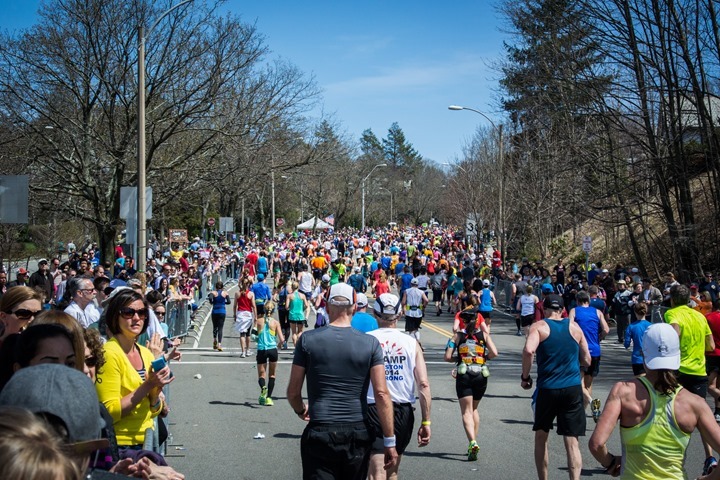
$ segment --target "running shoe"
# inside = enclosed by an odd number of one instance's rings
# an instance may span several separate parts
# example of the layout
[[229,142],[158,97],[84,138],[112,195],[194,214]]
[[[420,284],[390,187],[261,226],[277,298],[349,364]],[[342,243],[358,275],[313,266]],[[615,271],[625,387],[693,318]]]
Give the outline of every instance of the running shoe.
[[267,397],[265,401],[265,406],[273,406],[274,404],[271,398],[269,397]]
[[475,440],[474,440],[470,442],[468,449],[468,461],[477,461],[478,458],[479,446]]
[[245,351],[242,351],[240,355],[241,358],[245,358],[246,356]]
[[216,350],[217,350],[218,344],[217,340],[214,340],[213,343],[213,349]]
[[251,352],[252,354],[251,349],[250,351],[249,349],[245,351],[246,358],[247,357],[251,357]]
[[720,413],[715,413],[714,416],[717,423],[720,424]]
[[516,334],[516,336],[521,336],[523,335],[521,331],[519,329]]
[[266,405],[267,399],[267,391],[268,391],[267,387],[262,387],[261,394],[259,398],[258,399],[259,404],[262,405]]
[[601,413],[601,403],[600,399],[595,398],[597,399],[593,399],[591,403],[591,407],[592,417],[595,423],[597,423]]
[[703,468],[702,475],[707,475],[711,473],[717,466],[718,464],[717,460],[714,456],[710,456],[705,460]]
[[218,343],[216,348],[220,353],[221,351],[222,353],[223,349],[220,343]]

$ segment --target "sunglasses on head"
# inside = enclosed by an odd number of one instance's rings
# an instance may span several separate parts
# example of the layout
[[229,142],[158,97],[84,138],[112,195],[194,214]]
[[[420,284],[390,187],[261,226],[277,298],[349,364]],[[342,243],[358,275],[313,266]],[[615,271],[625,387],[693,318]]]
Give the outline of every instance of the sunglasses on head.
[[26,309],[18,309],[18,310],[7,312],[5,312],[9,314],[13,314],[19,319],[24,320],[28,320],[38,315],[43,310],[33,311]]
[[147,310],[145,308],[136,310],[128,307],[123,307],[125,308],[120,309],[120,313],[123,317],[128,318],[133,318],[137,314],[139,318],[147,318]]

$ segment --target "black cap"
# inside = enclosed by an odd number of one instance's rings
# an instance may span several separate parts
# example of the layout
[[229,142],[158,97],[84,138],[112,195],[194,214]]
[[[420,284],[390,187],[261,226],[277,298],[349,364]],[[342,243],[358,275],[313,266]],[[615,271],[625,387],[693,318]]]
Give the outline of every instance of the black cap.
[[564,307],[564,302],[561,296],[554,294],[550,294],[544,298],[543,305],[544,309],[562,310]]

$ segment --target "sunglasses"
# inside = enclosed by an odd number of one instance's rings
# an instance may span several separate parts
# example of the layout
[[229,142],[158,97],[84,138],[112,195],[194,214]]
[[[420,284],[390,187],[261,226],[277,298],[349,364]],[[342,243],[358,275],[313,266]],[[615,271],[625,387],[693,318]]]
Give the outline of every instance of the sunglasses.
[[93,368],[97,366],[97,357],[95,356],[89,356],[91,357],[86,357],[84,360],[85,365],[89,368]]
[[123,317],[128,318],[132,318],[137,314],[139,318],[146,318],[147,316],[147,310],[145,309],[139,309],[137,310],[127,307],[120,309],[120,313]]
[[155,311],[156,316],[160,317],[164,317],[166,313],[165,311]]
[[14,314],[18,319],[23,320],[29,320],[37,315],[42,312],[42,310],[34,311],[29,310],[25,309],[18,309],[18,310],[7,312],[6,313],[10,314]]

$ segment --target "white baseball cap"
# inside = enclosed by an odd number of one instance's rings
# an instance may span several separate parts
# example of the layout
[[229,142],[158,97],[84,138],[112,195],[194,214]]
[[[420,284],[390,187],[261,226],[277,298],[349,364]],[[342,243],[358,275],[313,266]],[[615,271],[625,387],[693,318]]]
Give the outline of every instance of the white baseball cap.
[[657,323],[651,325],[646,331],[643,337],[643,344],[642,348],[645,364],[649,369],[654,370],[666,369],[667,370],[677,370],[680,365],[680,352],[679,337],[677,333],[671,325],[664,323]]
[[356,304],[358,308],[363,308],[367,307],[368,303],[368,299],[366,295],[363,293],[357,293],[356,296]]
[[356,303],[356,293],[353,287],[346,283],[338,283],[331,286],[328,296],[328,303],[339,305],[352,305]]
[[378,314],[386,314],[395,315],[400,313],[401,304],[397,296],[389,293],[385,293],[376,298],[374,306],[374,311]]

